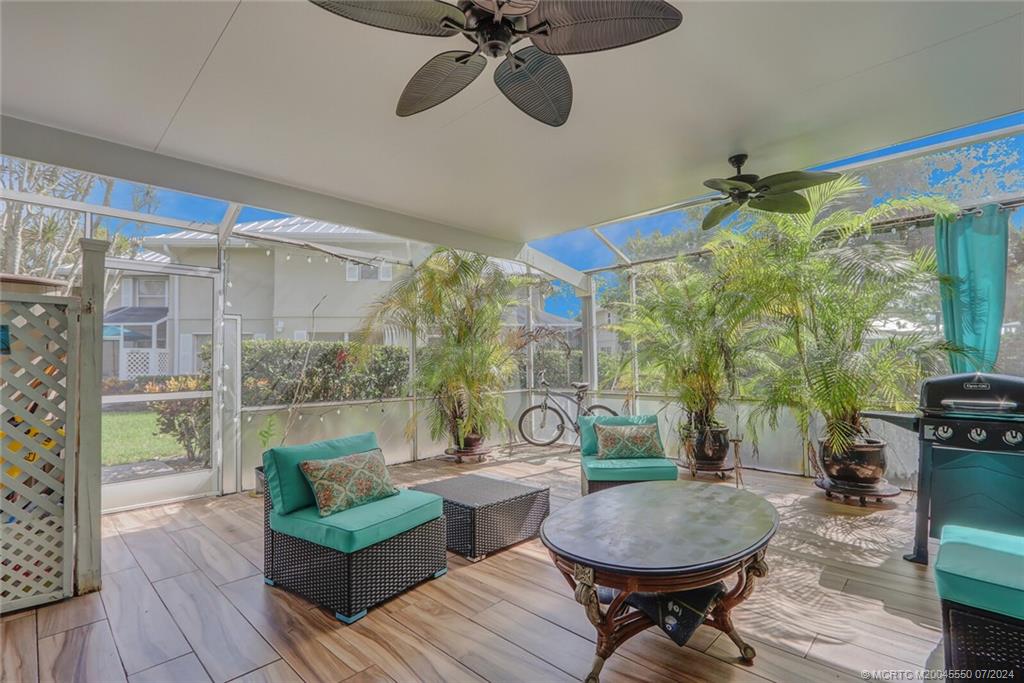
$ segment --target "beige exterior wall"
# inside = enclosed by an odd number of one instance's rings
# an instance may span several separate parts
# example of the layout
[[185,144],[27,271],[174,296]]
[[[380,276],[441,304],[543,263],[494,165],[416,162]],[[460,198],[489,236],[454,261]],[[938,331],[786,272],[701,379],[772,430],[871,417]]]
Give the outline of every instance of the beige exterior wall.
[[[340,340],[358,331],[371,304],[389,289],[394,279],[400,277],[405,268],[393,266],[391,280],[363,279],[370,274],[361,271],[359,281],[348,281],[346,263],[331,257],[326,263],[323,255],[304,250],[274,247],[253,243],[248,247],[232,246],[227,249],[224,273],[226,313],[242,316],[243,338],[294,339],[302,331],[308,336],[313,327],[311,311],[322,296],[327,296],[317,311],[316,334],[317,339]],[[194,372],[197,349],[212,335],[213,287],[210,278],[126,273],[109,297],[108,310],[123,305],[135,305],[130,292],[136,291],[135,278],[167,280],[169,317],[167,347],[171,356],[173,373]],[[172,247],[161,250],[170,255],[173,261],[187,264],[211,262],[210,254],[215,250],[211,244],[203,247]],[[344,247],[371,253],[388,253],[396,257],[406,257],[405,243],[372,241],[362,242],[346,240]]]
[[[353,333],[358,330],[372,303],[389,290],[393,282],[376,279],[362,279],[353,282],[346,279],[347,265],[331,257],[326,263],[323,255],[302,253],[296,250],[277,250],[274,255],[273,320],[274,338],[294,339],[296,332],[311,330],[313,325],[311,315],[312,309],[322,297],[327,296],[317,311],[316,322],[317,338],[324,334],[341,339],[345,333]],[[373,245],[345,244],[347,248],[369,251]],[[399,277],[404,269],[396,266],[393,270],[393,279]],[[247,308],[241,315],[247,316]]]

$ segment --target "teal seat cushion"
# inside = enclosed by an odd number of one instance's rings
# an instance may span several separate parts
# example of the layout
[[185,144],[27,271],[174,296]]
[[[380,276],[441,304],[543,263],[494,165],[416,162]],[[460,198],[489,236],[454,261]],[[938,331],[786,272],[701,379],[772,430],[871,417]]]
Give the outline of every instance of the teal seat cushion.
[[582,456],[589,456],[596,455],[598,451],[598,445],[596,433],[594,427],[594,423],[605,425],[614,426],[658,424],[657,415],[612,416],[591,416],[585,415],[579,417],[578,422],[580,429],[580,447]]
[[647,481],[676,480],[678,476],[678,469],[673,460],[665,458],[598,459],[594,456],[583,456],[580,461],[587,479],[593,481]]
[[267,489],[270,493],[274,511],[280,514],[286,514],[315,504],[314,495],[299,466],[302,461],[335,458],[378,448],[377,436],[372,431],[360,434],[331,440],[320,441],[307,444],[271,448],[263,454],[264,472]]
[[937,590],[941,599],[954,602],[1024,620],[1024,537],[955,525],[945,525],[943,529],[934,571]]
[[316,504],[285,514],[280,514],[275,511],[270,513],[270,526],[275,531],[335,549],[344,553],[353,553],[393,537],[439,517],[443,514],[443,498],[431,493],[402,489],[398,494],[341,511],[321,518]]

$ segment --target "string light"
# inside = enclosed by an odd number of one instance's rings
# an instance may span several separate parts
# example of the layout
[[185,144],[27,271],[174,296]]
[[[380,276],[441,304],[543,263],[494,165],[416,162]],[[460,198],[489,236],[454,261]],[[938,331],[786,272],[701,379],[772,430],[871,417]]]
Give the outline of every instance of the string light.
[[306,258],[306,262],[309,263],[313,262],[312,261],[312,257],[311,256],[307,256]]
[[266,256],[271,256],[271,250],[269,249],[268,248],[265,252]]
[[290,254],[286,254],[286,261],[290,261],[291,259],[291,254],[289,253]]
[[232,288],[233,286],[233,284],[231,280],[227,281],[226,285],[228,288]]
[[250,415],[246,417],[246,421],[247,423],[251,423],[252,421],[252,416]]

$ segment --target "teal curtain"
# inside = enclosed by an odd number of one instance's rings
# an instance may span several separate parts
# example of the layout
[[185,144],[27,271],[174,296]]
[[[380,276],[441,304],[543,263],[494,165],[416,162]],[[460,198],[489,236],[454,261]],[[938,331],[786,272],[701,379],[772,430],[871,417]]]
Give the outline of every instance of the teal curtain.
[[983,207],[980,215],[973,213],[951,220],[937,217],[935,224],[939,274],[949,277],[949,283],[942,286],[941,303],[946,340],[970,350],[970,358],[960,354],[949,354],[953,372],[991,372],[997,360],[1004,312],[1008,241],[1009,212],[994,204]]

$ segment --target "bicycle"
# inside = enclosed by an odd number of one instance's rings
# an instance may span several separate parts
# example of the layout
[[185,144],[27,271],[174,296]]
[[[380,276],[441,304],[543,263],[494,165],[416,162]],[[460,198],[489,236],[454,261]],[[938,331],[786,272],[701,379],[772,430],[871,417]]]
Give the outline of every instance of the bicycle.
[[[525,409],[518,420],[519,433],[525,441],[536,446],[548,446],[559,440],[565,432],[567,423],[571,424],[578,436],[580,431],[578,419],[582,415],[601,415],[616,416],[616,412],[606,406],[598,404],[587,406],[581,405],[589,389],[589,383],[573,382],[574,394],[551,390],[545,378],[545,370],[540,372],[540,384],[544,389],[544,396],[540,402]],[[576,420],[570,420],[568,413],[556,402],[550,400],[553,396],[565,399],[576,406]]]

